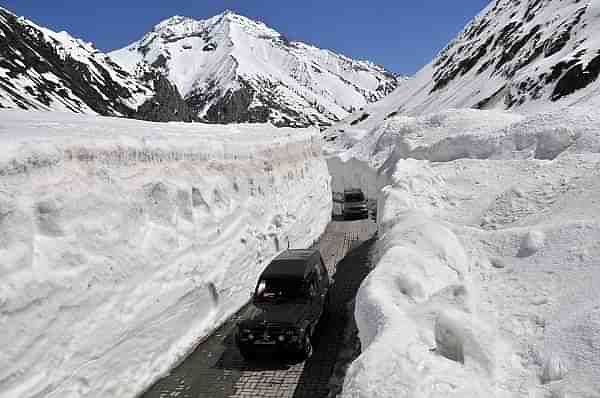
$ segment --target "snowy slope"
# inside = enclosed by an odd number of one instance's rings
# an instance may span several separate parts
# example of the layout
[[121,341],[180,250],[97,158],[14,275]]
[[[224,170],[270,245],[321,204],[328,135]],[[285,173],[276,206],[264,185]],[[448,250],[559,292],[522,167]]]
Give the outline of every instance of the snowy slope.
[[313,124],[324,125],[343,118],[351,111],[383,97],[397,86],[396,76],[367,61],[358,61],[299,42],[290,42],[284,36],[263,24],[227,11],[222,14],[200,21],[177,16],[162,22],[140,40],[122,49],[110,53],[111,58],[131,72],[144,63],[161,68],[199,115],[206,120],[220,122],[243,121],[270,121],[278,125],[304,126]]
[[457,110],[412,117],[396,117],[396,129],[375,129],[346,144],[350,149],[328,148],[338,156],[330,162],[334,186],[361,186],[370,192],[379,191],[379,241],[373,254],[376,267],[360,288],[355,313],[363,351],[348,371],[342,396],[355,398],[402,397],[600,397],[600,301],[597,290],[600,283],[600,200],[600,118],[595,107],[572,107],[525,116],[495,111]]
[[357,112],[336,127],[343,130],[368,129],[395,115],[404,113],[412,115],[425,114],[452,108],[507,109],[522,113],[556,109],[575,104],[599,104],[600,82],[600,3],[596,0],[574,1],[552,0],[495,0],[480,13],[436,58],[413,77],[401,83],[398,89],[381,101]]
[[55,33],[23,18],[18,17],[4,9],[0,8],[0,45],[3,49],[0,61],[0,106],[5,107],[44,110],[52,109],[88,113],[123,115],[140,105],[144,100],[151,96],[150,90],[138,82],[90,44],[74,38],[66,32]]
[[166,81],[154,75],[150,69],[136,76],[129,74],[93,46],[71,36],[66,32],[57,33],[39,26],[0,7],[0,108],[11,108],[31,110],[54,110],[81,113],[120,116],[159,121],[176,120],[191,121],[192,117],[176,89]]
[[289,247],[307,247],[323,233],[331,214],[329,176],[316,130],[278,129],[266,125],[212,126],[178,123],[165,124],[47,112],[0,111],[0,229],[0,397],[133,397],[153,382],[192,349],[198,340],[245,303],[259,273],[280,250]]

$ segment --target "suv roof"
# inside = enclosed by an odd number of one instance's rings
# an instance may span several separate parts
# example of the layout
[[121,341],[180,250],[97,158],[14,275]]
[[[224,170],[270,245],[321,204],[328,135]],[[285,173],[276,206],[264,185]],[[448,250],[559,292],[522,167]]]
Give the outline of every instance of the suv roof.
[[313,259],[317,260],[320,259],[320,252],[315,249],[303,249],[301,250],[287,250],[278,255],[266,268],[261,275],[261,279],[263,278],[267,279],[271,278],[276,279],[304,279],[310,272],[314,263]]

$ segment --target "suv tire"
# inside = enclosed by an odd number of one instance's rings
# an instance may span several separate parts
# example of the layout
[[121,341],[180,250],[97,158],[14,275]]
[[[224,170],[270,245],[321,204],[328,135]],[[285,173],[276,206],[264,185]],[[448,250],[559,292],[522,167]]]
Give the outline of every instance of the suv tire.
[[308,359],[312,356],[313,352],[313,346],[311,340],[311,335],[308,331],[305,335],[304,340],[301,351],[301,359],[304,360]]
[[249,351],[245,349],[240,349],[240,352],[242,356],[245,360],[252,360],[256,359],[256,354],[253,352]]

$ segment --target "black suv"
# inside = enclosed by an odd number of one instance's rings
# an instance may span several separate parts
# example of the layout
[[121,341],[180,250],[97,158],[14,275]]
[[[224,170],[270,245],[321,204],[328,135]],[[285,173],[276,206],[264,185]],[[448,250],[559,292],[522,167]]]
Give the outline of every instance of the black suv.
[[368,218],[368,210],[367,201],[363,192],[359,189],[346,189],[344,192],[343,202],[342,213],[344,219],[351,219],[356,218],[363,219]]
[[297,354],[306,359],[312,354],[311,338],[319,321],[328,305],[328,291],[330,282],[328,274],[318,250],[287,250],[274,259],[260,276],[251,304],[245,319],[239,322],[236,337],[236,342],[242,355],[248,359],[252,359],[265,352],[281,352]]

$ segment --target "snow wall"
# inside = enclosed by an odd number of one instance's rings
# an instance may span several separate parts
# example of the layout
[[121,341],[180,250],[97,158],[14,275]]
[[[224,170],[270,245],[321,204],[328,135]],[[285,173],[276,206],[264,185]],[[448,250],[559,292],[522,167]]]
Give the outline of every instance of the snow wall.
[[134,397],[183,358],[200,340],[246,302],[260,272],[277,253],[287,247],[305,248],[319,238],[331,218],[330,179],[316,131],[276,129],[270,126],[205,126],[178,124],[156,124],[125,120],[42,113],[9,111],[0,117],[0,138],[3,148],[0,158],[0,397]]
[[596,292],[600,278],[598,237],[600,221],[597,202],[590,198],[600,192],[600,119],[592,109],[580,108],[525,117],[499,112],[449,111],[417,118],[399,117],[364,136],[361,141],[328,159],[334,188],[356,186],[378,194],[379,239],[372,254],[376,266],[360,287],[356,300],[355,315],[363,352],[348,369],[342,394],[346,398],[421,397],[598,397],[600,359],[591,359],[600,341],[597,325],[600,304]]

